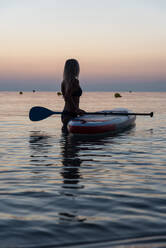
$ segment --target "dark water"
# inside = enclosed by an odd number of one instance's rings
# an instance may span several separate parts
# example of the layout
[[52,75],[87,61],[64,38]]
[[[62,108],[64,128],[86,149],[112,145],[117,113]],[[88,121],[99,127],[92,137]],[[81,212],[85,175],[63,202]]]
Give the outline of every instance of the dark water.
[[166,93],[122,93],[122,99],[115,99],[112,92],[102,93],[85,93],[81,99],[81,107],[89,111],[108,109],[116,107],[125,107],[138,112],[149,112],[154,111],[154,118],[146,117],[137,117],[135,127],[120,134],[112,136],[89,137],[83,138],[79,137],[65,136],[61,133],[61,122],[59,116],[51,117],[44,121],[33,123],[28,120],[28,111],[32,106],[39,105],[58,111],[62,109],[63,99],[54,93],[25,93],[21,96],[16,92],[0,92],[0,110],[1,114],[0,127],[1,138],[0,151],[0,247],[6,248],[17,247],[33,248],[44,247],[139,247],[166,247],[166,116],[165,105]]

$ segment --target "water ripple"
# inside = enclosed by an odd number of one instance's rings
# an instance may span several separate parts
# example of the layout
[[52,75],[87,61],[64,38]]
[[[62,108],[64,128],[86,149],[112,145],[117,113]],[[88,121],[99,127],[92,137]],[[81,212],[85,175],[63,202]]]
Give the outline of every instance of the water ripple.
[[[152,97],[147,93],[144,97],[149,100],[147,108],[157,111],[154,120],[142,117],[137,118],[137,126],[118,135],[82,138],[61,135],[61,124],[59,118],[52,118],[39,123],[31,123],[27,118],[22,118],[27,115],[30,101],[35,106],[41,98],[33,99],[34,95],[27,93],[22,98],[22,113],[16,111],[16,106],[11,106],[10,114],[2,117],[0,129],[1,133],[0,156],[1,160],[0,181],[0,241],[4,248],[16,247],[20,248],[57,247],[73,247],[78,248],[89,247],[166,247],[165,235],[166,215],[166,157],[165,153],[166,125],[166,116],[162,108],[159,114],[158,109],[153,102],[155,96],[163,107],[162,98],[157,93]],[[132,94],[123,93],[128,100],[128,108],[134,108],[139,111],[146,107],[140,103],[140,97],[145,100],[142,95],[135,93],[133,98]],[[113,107],[118,104],[113,98],[110,103],[110,94],[104,92],[102,109],[106,109],[106,102]],[[87,93],[83,103],[85,109],[95,107],[87,104],[94,93]],[[51,108],[55,107],[54,94],[50,93]],[[58,98],[56,108],[60,109],[63,101]],[[121,106],[126,108],[126,101],[121,100]],[[45,96],[42,92],[41,97]]]

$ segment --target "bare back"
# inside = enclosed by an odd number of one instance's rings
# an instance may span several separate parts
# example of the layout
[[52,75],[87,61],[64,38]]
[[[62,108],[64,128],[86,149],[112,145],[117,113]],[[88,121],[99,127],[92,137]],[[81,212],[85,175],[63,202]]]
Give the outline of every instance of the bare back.
[[77,113],[77,112],[79,108],[79,99],[82,93],[82,91],[79,85],[79,80],[77,79],[73,79],[73,80],[69,87],[67,82],[65,81],[63,81],[61,85],[61,89],[63,96],[63,97],[65,101],[64,111],[75,113]]

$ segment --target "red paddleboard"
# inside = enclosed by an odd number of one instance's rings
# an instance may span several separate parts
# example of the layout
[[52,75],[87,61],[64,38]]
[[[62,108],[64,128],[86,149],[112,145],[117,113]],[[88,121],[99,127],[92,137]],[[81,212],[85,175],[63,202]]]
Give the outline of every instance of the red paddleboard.
[[108,110],[102,111],[103,115],[85,115],[78,117],[75,118],[68,123],[68,129],[69,133],[76,134],[84,134],[86,135],[95,134],[112,133],[120,132],[125,129],[126,129],[131,126],[134,125],[136,117],[135,115],[127,115],[127,113],[133,113],[127,109],[123,108],[117,108],[109,111],[113,112],[126,113],[126,115],[105,115],[104,116],[104,112],[108,112]]

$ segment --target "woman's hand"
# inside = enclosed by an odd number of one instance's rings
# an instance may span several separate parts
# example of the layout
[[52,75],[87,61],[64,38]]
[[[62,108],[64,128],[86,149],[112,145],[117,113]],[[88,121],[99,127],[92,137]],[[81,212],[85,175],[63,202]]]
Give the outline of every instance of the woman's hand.
[[81,109],[78,109],[76,113],[79,115],[83,115],[87,113],[83,110]]

